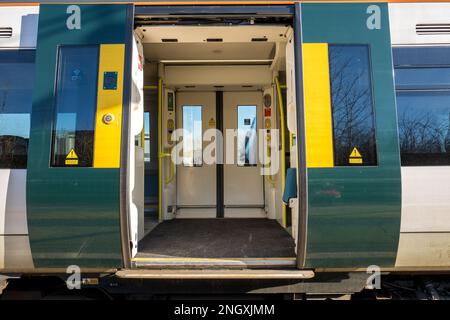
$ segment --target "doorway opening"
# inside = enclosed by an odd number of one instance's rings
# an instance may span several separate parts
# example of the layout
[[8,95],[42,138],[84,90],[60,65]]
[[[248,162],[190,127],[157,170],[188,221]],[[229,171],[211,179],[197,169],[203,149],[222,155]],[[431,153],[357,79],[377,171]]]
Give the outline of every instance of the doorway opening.
[[138,26],[134,32],[143,57],[144,81],[144,130],[135,143],[143,149],[142,165],[136,173],[144,183],[144,205],[134,224],[136,236],[132,260],[136,267],[252,267],[294,267],[296,262],[297,208],[296,196],[284,194],[287,173],[296,167],[296,145],[291,123],[295,123],[294,57],[293,30],[289,24],[209,26],[153,25]]

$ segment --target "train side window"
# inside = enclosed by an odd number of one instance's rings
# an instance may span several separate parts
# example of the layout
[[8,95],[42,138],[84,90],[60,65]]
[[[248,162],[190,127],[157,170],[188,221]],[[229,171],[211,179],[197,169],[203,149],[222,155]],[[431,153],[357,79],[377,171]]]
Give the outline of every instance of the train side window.
[[450,165],[450,48],[438,47],[406,47],[393,49],[396,88],[398,125],[402,166],[439,166]]
[[377,158],[374,115],[369,45],[329,45],[329,59],[333,128],[334,150],[334,160],[335,166],[372,166],[377,165]]
[[237,144],[237,166],[255,166],[257,163],[257,117],[256,112],[257,114],[256,106],[246,105],[239,105],[237,110],[238,122],[237,129],[238,127]]
[[52,135],[52,154],[51,165],[56,167],[63,166],[91,167],[93,162],[93,151],[96,108],[97,93],[98,61],[99,50],[98,46],[60,46],[58,52],[58,57],[56,83],[56,97],[55,120]]
[[183,162],[184,166],[194,167],[198,166],[202,166],[202,160],[203,162],[202,153],[203,153],[202,146],[203,143],[202,138],[202,106],[188,106],[186,105],[182,107],[183,119],[183,127],[184,131],[183,138]]
[[25,169],[27,166],[27,156],[30,131],[30,118],[32,103],[32,96],[34,81],[34,72],[35,50],[0,50],[0,168],[13,169]]

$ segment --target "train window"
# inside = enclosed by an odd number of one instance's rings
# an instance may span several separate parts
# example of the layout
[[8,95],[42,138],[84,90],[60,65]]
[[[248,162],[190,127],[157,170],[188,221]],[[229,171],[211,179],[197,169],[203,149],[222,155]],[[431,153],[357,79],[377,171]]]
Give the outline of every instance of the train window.
[[335,166],[370,166],[377,165],[375,128],[372,91],[370,58],[369,45],[329,45],[329,60],[333,127],[334,149],[334,160]]
[[450,48],[438,47],[405,47],[393,49],[396,88],[398,123],[402,166],[429,166],[450,165]]
[[202,149],[202,106],[183,106],[183,127],[184,131],[183,138],[183,164],[190,167],[201,166],[203,161],[202,154],[203,150]]
[[23,169],[27,167],[27,156],[30,128],[30,118],[32,102],[32,95],[34,80],[34,70],[35,50],[0,50],[0,168]]
[[238,128],[237,143],[237,162],[238,166],[255,166],[257,163],[257,123],[256,106],[240,105],[237,110],[238,120],[237,118],[238,123],[237,128]]
[[68,166],[91,167],[93,162],[93,151],[97,90],[98,62],[99,46],[60,46],[58,52],[56,95],[55,122],[52,134],[53,138],[52,145],[52,158],[51,162],[52,166]]

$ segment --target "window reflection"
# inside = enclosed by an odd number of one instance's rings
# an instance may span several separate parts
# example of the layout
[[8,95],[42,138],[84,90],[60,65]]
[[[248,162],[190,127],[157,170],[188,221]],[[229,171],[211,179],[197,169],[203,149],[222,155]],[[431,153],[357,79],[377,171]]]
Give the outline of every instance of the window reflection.
[[238,106],[238,129],[237,158],[238,166],[251,166],[257,164],[257,129],[256,106]]
[[450,92],[397,92],[397,100],[400,142],[402,164],[407,166],[410,165],[450,165]]
[[184,131],[183,140],[183,164],[186,166],[202,166],[202,106],[183,106],[183,127]]
[[0,52],[0,168],[26,168],[27,164],[27,156],[30,128],[30,117],[32,102],[32,95],[34,80],[34,66],[35,50],[6,50]]
[[415,48],[411,47],[393,49],[394,57],[399,135],[401,154],[401,161],[403,166],[450,165],[450,79],[449,75],[450,67],[450,48],[428,47]]
[[362,156],[362,163],[357,163],[357,165],[376,165],[377,163],[373,106],[371,80],[371,74],[369,56],[369,48],[365,45],[329,45],[329,56],[332,103],[335,166],[346,166],[351,165],[349,157],[355,147]]
[[[55,124],[53,131],[53,143],[52,166],[74,166],[88,167],[92,166],[93,158],[93,148],[96,106],[97,88],[98,62],[98,46],[63,46],[59,48],[58,59]],[[79,158],[75,161],[65,161],[72,149]]]

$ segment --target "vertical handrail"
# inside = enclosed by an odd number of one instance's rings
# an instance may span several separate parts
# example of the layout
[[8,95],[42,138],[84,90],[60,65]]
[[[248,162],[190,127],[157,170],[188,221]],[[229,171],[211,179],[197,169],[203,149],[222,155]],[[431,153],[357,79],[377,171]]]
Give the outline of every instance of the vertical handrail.
[[162,173],[162,159],[163,161],[162,154],[162,80],[160,77],[158,80],[158,190],[158,217],[160,223],[163,219],[162,204],[163,180]]
[[[280,116],[281,138],[281,152],[282,156],[281,163],[281,185],[282,190],[281,194],[285,193],[284,192],[286,175],[285,177],[286,170],[285,155],[285,128],[284,111],[284,107],[281,92],[281,88],[278,77],[275,77],[276,89],[277,89],[278,103]],[[283,201],[282,206],[282,225],[285,229],[287,226],[286,209],[286,205]]]

